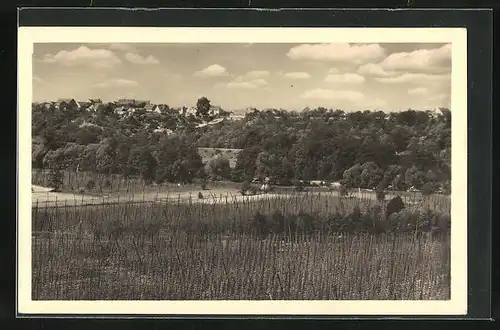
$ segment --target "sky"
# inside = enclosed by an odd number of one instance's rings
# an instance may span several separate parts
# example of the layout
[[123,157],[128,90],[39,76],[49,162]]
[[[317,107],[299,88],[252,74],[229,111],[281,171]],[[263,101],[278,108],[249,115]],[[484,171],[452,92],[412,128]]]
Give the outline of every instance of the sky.
[[198,98],[204,96],[214,105],[218,105],[227,110],[235,110],[250,107],[261,109],[272,108],[294,110],[322,107],[352,111],[368,109],[372,110],[395,111],[411,109],[432,109],[438,107],[450,107],[451,79],[451,45],[414,43],[350,44],[341,43],[325,44],[281,44],[215,43],[169,44],[165,43],[147,44],[85,44],[39,43],[34,45],[33,62],[33,101],[48,101],[63,98],[73,98],[80,100],[91,98],[100,98],[104,101],[112,101],[121,98],[132,98],[164,104],[174,107],[195,105]]

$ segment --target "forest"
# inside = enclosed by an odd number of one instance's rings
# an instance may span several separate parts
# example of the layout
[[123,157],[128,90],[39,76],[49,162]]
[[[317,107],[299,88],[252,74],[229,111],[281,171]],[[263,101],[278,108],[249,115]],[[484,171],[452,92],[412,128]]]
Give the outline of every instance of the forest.
[[[268,178],[276,185],[293,185],[302,180],[340,181],[347,187],[396,190],[418,189],[427,194],[437,192],[450,194],[451,160],[451,110],[442,108],[437,111],[418,111],[410,109],[398,112],[366,111],[349,112],[336,109],[317,108],[298,111],[272,109],[248,111],[243,119],[233,121],[226,111],[223,120],[215,125],[196,126],[213,118],[207,118],[207,111],[210,101],[204,96],[198,100],[196,113],[187,115],[167,106],[159,113],[140,110],[124,115],[117,115],[114,103],[105,103],[94,112],[69,106],[62,108],[34,104],[32,111],[32,167],[39,169],[85,171],[126,176],[139,175],[147,182],[191,182],[195,179],[212,180],[228,180],[239,182]],[[205,163],[198,153],[198,148],[220,148],[239,149],[235,167],[231,167],[227,158],[219,154]]]

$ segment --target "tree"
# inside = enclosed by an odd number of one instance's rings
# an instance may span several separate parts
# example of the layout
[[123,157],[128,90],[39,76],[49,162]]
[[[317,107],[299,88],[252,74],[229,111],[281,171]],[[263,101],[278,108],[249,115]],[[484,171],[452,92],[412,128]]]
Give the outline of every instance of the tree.
[[405,173],[405,179],[406,185],[411,187],[412,186],[418,189],[425,183],[425,173],[424,173],[419,169],[415,166],[411,166],[413,167],[407,169]]
[[209,116],[209,112],[211,107],[210,102],[207,98],[203,96],[197,100],[196,109],[196,115],[197,117],[206,118]]
[[254,178],[256,170],[256,160],[258,156],[263,150],[259,145],[245,148],[239,152],[237,158],[235,167],[232,173],[232,180],[236,182],[240,182],[246,180],[250,180],[250,181]]
[[63,175],[61,171],[57,168],[52,168],[49,174],[49,185],[53,187],[55,189],[53,190],[57,192],[61,191],[61,190],[63,183]]
[[195,146],[186,139],[178,136],[167,136],[159,142],[157,151],[155,153],[155,157],[157,161],[156,172],[156,181],[159,183],[166,181],[173,182],[191,182],[195,176],[199,176],[203,166],[202,160]]
[[361,186],[361,174],[363,170],[360,164],[359,163],[354,165],[350,168],[345,171],[343,175],[343,181],[344,185],[348,188],[359,187]]
[[131,151],[130,157],[128,161],[127,168],[127,174],[140,174],[146,182],[151,182],[155,177],[156,166],[157,164],[156,160],[153,156],[148,148],[136,148]]
[[362,171],[360,175],[361,186],[367,188],[375,188],[382,181],[384,172],[378,167],[378,165],[373,162],[367,162],[361,166]]
[[213,179],[219,180],[224,179],[230,179],[231,175],[231,169],[230,165],[229,160],[227,157],[219,155],[217,155],[217,156],[211,159],[208,164],[209,165],[210,173]]
[[393,182],[397,176],[401,173],[402,169],[401,165],[397,165],[393,164],[388,167],[384,173],[381,183],[382,188],[385,189],[390,185],[392,185]]

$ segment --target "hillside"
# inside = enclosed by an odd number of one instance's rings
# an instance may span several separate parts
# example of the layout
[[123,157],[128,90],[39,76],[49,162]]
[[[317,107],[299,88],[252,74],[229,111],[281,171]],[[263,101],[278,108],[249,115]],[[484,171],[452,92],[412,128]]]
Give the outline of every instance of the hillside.
[[[440,112],[411,110],[390,113],[368,111],[348,112],[321,108],[299,112],[276,110],[255,111],[247,113],[243,119],[235,121],[223,120],[214,125],[199,126],[204,120],[193,115],[185,116],[170,108],[158,113],[147,113],[139,111],[122,116],[116,114],[111,103],[94,112],[76,110],[56,111],[33,106],[33,168],[77,169],[108,174],[141,174],[145,179],[157,181],[189,181],[197,177],[225,178],[239,181],[256,177],[269,177],[277,184],[289,184],[294,180],[311,180],[342,181],[345,185],[355,187],[405,190],[411,187],[433,191],[439,189],[448,191],[451,174],[451,112],[445,108]],[[207,163],[218,154],[225,156],[206,167]]]

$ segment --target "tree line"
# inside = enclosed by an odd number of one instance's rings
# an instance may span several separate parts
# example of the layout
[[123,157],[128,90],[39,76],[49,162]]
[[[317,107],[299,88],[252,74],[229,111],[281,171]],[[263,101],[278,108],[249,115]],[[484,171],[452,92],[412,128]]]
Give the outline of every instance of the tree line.
[[[412,187],[432,192],[438,190],[449,191],[451,172],[451,112],[446,108],[437,113],[411,110],[389,113],[378,111],[345,112],[341,110],[320,108],[298,112],[272,109],[247,113],[244,119],[196,128],[197,124],[214,117],[206,119],[210,101],[200,97],[196,113],[185,116],[168,106],[159,113],[140,111],[124,116],[116,115],[113,104],[107,104],[92,112],[75,109],[48,109],[38,105],[33,106],[32,126],[33,146],[33,167],[79,170],[127,175],[140,175],[149,182],[180,181],[188,182],[196,178],[220,180],[227,179],[238,182],[249,181],[255,178],[270,178],[273,184],[290,185],[300,180],[342,181],[346,187],[404,190]],[[204,165],[198,152],[197,147],[241,149],[234,168],[230,168],[228,159],[219,154]]]

